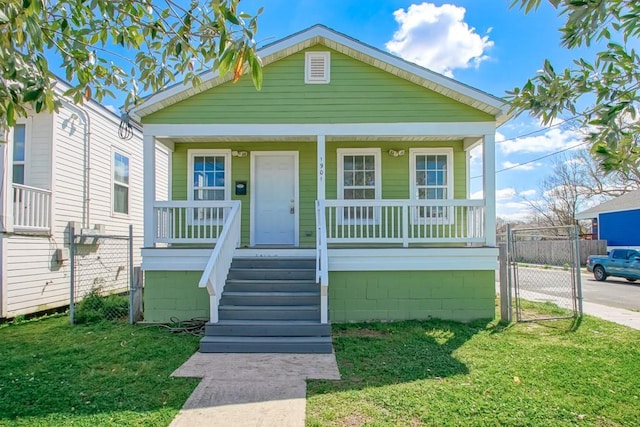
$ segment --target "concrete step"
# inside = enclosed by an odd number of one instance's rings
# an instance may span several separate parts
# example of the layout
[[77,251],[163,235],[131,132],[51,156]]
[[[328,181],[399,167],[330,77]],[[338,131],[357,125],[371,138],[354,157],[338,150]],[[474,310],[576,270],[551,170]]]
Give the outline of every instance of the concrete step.
[[302,337],[320,336],[331,337],[331,328],[329,324],[322,324],[312,321],[275,321],[253,320],[222,320],[215,324],[207,323],[205,326],[205,335],[210,336],[252,336],[293,337],[297,336]]
[[251,268],[274,269],[316,269],[316,262],[315,258],[274,257],[234,257],[232,264],[232,268]]
[[311,320],[320,321],[320,305],[313,305],[291,306],[290,305],[270,306],[226,305],[221,305],[219,308],[219,320]]
[[225,286],[225,292],[312,292],[319,291],[319,285],[313,280],[254,280],[232,279],[227,279]]
[[221,336],[204,336],[200,342],[200,352],[207,353],[332,353],[332,344],[331,337],[253,337]]
[[224,291],[220,303],[222,305],[243,305],[248,306],[275,305],[283,306],[294,305],[317,305],[320,301],[320,292],[232,292]]
[[232,266],[226,279],[259,280],[315,280],[316,269],[296,268],[236,268]]

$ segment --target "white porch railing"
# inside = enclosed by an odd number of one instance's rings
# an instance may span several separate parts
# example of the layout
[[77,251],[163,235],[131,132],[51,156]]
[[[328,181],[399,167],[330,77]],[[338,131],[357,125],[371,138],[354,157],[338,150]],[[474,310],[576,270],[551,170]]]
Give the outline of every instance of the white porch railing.
[[156,201],[154,205],[154,215],[155,243],[216,243],[220,236],[227,217],[232,209],[238,203],[234,201]]
[[51,191],[43,189],[17,184],[12,184],[13,190],[13,224],[14,228],[27,231],[43,231],[51,229]]
[[406,247],[411,243],[485,243],[485,208],[483,200],[332,200],[318,201],[325,207],[327,243],[400,243]]
[[241,201],[234,201],[228,213],[225,218],[220,234],[218,235],[216,245],[202,275],[199,283],[199,287],[204,288],[206,287],[210,297],[210,323],[217,323],[219,319],[218,314],[218,309],[219,303],[236,248],[240,246],[241,226]]
[[321,316],[321,323],[324,324],[328,323],[328,294],[329,276],[328,259],[327,236],[325,212],[325,208],[322,201],[316,201],[316,222],[317,228],[316,232],[317,236],[316,249],[316,281],[320,284],[321,292],[321,304],[320,308]]

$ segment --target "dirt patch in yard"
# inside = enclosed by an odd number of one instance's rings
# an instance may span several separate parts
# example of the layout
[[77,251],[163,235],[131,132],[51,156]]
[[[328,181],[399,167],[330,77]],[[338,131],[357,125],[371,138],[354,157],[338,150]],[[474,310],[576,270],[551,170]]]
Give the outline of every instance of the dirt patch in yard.
[[361,414],[352,414],[343,418],[339,424],[340,425],[346,427],[360,427],[371,421],[370,419],[365,416]]

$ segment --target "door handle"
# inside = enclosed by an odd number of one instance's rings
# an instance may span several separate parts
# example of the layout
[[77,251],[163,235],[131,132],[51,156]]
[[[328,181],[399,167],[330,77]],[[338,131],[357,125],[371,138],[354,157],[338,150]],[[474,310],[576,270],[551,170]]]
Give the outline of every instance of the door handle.
[[294,199],[291,199],[290,202],[291,203],[290,208],[290,214],[295,214],[295,210]]

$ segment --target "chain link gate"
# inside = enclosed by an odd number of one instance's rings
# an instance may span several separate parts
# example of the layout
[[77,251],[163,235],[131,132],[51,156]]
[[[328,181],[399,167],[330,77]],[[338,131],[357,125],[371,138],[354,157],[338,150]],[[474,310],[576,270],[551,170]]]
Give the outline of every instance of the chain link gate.
[[103,320],[126,320],[133,325],[135,319],[134,306],[134,300],[139,299],[137,294],[141,290],[134,285],[133,252],[133,228],[129,225],[129,236],[94,234],[77,234],[74,227],[70,227],[70,262],[71,266],[70,285],[70,320],[72,324],[97,322]]
[[[516,318],[518,322],[582,317],[582,297],[579,248],[579,231],[577,226],[558,226],[521,229],[512,230],[508,228],[507,245],[510,287],[513,291],[516,309]],[[555,304],[559,309],[550,308],[547,313],[542,313],[532,307],[529,301]]]

